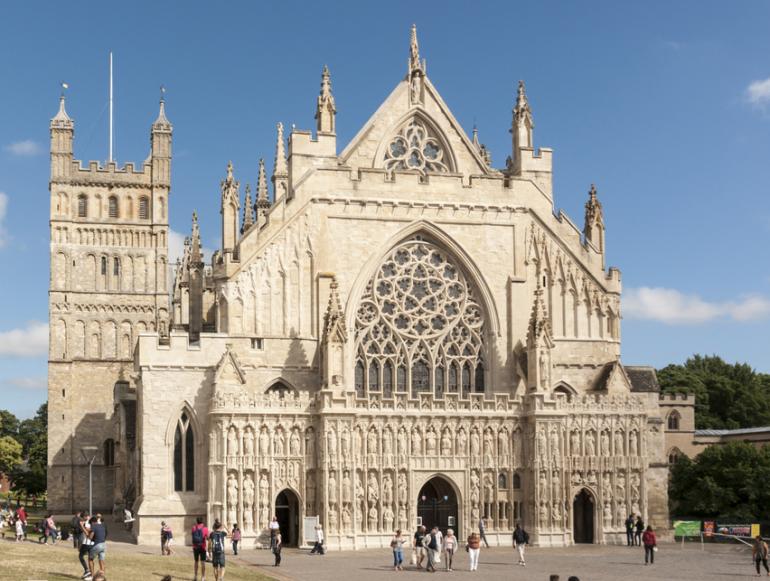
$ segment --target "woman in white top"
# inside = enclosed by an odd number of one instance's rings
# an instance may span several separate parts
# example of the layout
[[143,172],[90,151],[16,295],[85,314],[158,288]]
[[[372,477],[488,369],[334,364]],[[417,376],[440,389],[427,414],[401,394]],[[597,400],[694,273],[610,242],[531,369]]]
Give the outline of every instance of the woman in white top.
[[443,547],[442,545],[445,561],[445,567],[447,571],[453,571],[452,566],[453,556],[456,551],[458,543],[457,538],[455,537],[453,529],[448,529],[447,534],[443,539]]

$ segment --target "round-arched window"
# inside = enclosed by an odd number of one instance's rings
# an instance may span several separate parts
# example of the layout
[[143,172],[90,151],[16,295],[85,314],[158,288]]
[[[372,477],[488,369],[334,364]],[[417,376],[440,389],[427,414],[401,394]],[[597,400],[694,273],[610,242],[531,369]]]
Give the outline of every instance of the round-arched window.
[[472,391],[483,392],[485,387],[484,356],[485,315],[472,286],[461,269],[448,253],[430,241],[418,237],[401,243],[389,252],[369,283],[356,313],[356,390],[359,396],[384,390],[388,396],[393,386],[393,370],[396,370],[396,392],[409,392],[414,396],[421,392],[430,392],[441,398],[445,392],[459,392],[465,397]]

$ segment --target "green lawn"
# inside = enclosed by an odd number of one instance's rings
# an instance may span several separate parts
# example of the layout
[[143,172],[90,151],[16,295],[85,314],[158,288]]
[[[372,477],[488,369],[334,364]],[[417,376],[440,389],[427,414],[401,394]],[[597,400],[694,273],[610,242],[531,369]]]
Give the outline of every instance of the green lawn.
[[[0,578],[15,581],[68,581],[80,579],[82,570],[77,557],[77,553],[70,542],[61,542],[55,546],[44,546],[34,542],[17,543],[6,539],[0,542],[0,550],[2,557],[0,568]],[[191,551],[186,548],[179,547],[179,554],[168,557],[163,557],[157,554],[149,554],[150,549],[124,544],[117,546],[108,543],[106,565],[106,573],[107,581],[159,581],[165,575],[171,575],[174,580],[193,580],[193,565]],[[266,581],[270,579],[253,567],[235,565],[229,553],[227,557],[226,581]],[[207,566],[207,580],[214,580],[210,562]]]

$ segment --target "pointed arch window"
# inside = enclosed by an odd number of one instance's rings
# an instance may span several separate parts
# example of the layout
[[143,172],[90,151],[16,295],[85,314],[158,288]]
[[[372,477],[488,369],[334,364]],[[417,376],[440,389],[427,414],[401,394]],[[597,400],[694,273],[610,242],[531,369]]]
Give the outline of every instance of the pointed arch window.
[[[441,398],[446,393],[461,393],[465,398],[472,392],[485,392],[485,317],[473,287],[460,268],[448,254],[434,243],[419,235],[398,245],[391,250],[367,286],[356,314],[356,390],[359,397],[365,396],[367,391],[382,390],[387,393],[392,382],[391,369],[395,369],[395,391],[417,397],[419,393],[429,393]],[[374,371],[384,374],[373,380]]]
[[669,430],[676,431],[680,429],[680,420],[681,416],[677,410],[673,410],[668,417],[667,425]]
[[383,368],[383,393],[385,397],[392,397],[393,391],[393,366],[391,362],[387,361]]
[[195,483],[195,446],[194,435],[188,414],[184,411],[180,417],[175,430],[174,441],[174,490],[178,492],[194,491]]

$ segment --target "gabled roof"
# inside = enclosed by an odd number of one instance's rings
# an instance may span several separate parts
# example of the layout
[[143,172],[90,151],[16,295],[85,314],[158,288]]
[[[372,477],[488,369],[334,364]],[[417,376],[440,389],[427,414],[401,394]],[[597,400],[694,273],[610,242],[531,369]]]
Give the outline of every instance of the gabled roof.
[[217,384],[238,384],[242,385],[246,383],[245,373],[241,366],[236,354],[232,351],[230,343],[228,344],[225,351],[216,368],[214,382]]

